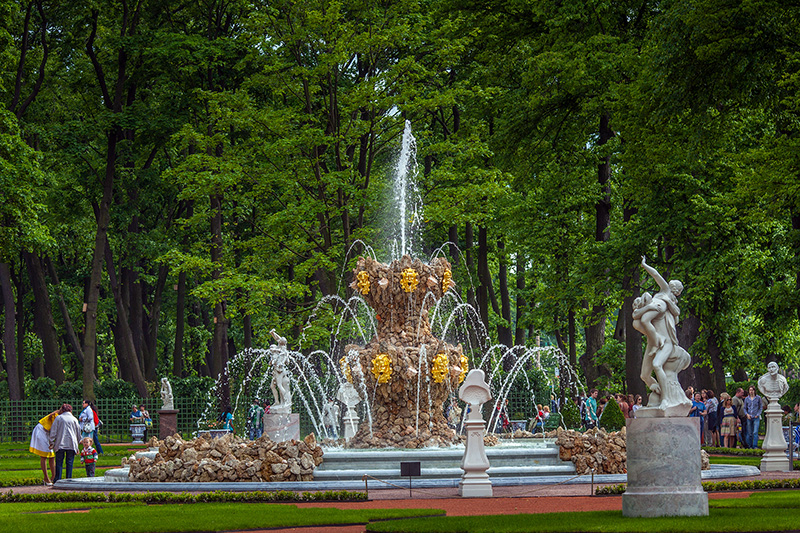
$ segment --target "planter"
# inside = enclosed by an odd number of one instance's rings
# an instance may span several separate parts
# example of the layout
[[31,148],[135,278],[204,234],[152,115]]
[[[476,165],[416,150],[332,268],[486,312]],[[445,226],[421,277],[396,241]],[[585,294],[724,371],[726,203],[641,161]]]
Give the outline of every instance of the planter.
[[130,424],[130,430],[133,444],[144,444],[143,438],[147,427],[145,424]]

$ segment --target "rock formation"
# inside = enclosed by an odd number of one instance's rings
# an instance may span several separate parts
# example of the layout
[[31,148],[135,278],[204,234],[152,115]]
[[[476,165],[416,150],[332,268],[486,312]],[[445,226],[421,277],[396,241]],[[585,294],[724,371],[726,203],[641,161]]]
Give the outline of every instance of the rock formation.
[[293,440],[277,443],[264,436],[252,442],[229,434],[216,439],[200,438],[185,442],[179,435],[168,437],[162,441],[151,439],[150,446],[159,448],[154,460],[147,457],[124,459],[122,464],[130,466],[129,480],[140,482],[233,482],[240,481],[263,482],[294,481],[313,481],[313,469],[323,462],[323,451],[311,433],[302,441]]
[[356,351],[361,371],[351,368],[347,371],[359,391],[366,390],[371,402],[372,426],[366,419],[348,445],[355,448],[378,447],[394,447],[415,448],[453,444],[458,441],[454,430],[449,427],[442,409],[449,394],[455,391],[468,370],[461,346],[454,346],[432,336],[428,317],[429,309],[454,285],[451,279],[450,264],[443,258],[437,258],[429,266],[407,256],[388,265],[367,258],[360,258],[354,271],[356,281],[351,286],[361,292],[363,299],[376,311],[377,334],[366,347],[351,345],[345,347],[346,355]]

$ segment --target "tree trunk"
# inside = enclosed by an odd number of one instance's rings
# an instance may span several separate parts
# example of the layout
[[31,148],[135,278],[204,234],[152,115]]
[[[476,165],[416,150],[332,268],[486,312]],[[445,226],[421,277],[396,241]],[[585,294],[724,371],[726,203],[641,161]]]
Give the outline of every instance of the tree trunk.
[[[499,324],[497,329],[499,342],[508,347],[513,346],[513,341],[511,323],[511,305],[508,284],[508,273],[507,258],[505,252],[504,242],[498,241],[497,245],[498,249],[499,263],[498,276],[499,288],[501,299],[501,316],[503,323]],[[512,360],[508,361],[504,360],[504,366],[506,370],[510,370],[514,363],[513,358],[505,358]]]
[[[796,236],[794,238],[794,246],[795,264],[800,265],[800,212],[791,213],[791,218],[792,228]],[[796,302],[796,308],[798,319],[800,321],[800,266],[799,265],[796,275],[795,296],[794,300]]]
[[40,258],[32,253],[24,251],[23,255],[27,268],[34,296],[34,323],[38,334],[41,339],[45,362],[44,368],[46,376],[54,380],[58,386],[64,382],[64,371],[61,359],[60,347],[53,319],[51,302],[46,283],[43,266]]
[[574,309],[570,309],[568,312],[568,325],[569,347],[569,358],[571,367],[577,371],[578,362],[577,359],[577,350],[576,327],[576,318]]
[[487,230],[485,226],[479,226],[478,247],[478,278],[479,284],[477,297],[478,311],[485,328],[489,328],[489,319],[488,315],[489,307],[489,286],[491,283],[491,278],[488,265],[488,253]]
[[[157,352],[157,346],[158,332],[160,324],[160,317],[163,295],[169,270],[168,266],[160,265],[152,304],[148,318],[145,355],[146,354],[145,376],[148,381],[157,381],[157,365],[158,361]],[[142,284],[143,291],[146,285]]]
[[451,265],[454,270],[458,268],[459,266],[458,235],[458,225],[453,224],[448,227],[448,236],[450,257]]
[[179,275],[177,287],[176,318],[176,325],[173,358],[173,374],[177,377],[184,377],[183,341],[185,333],[185,309],[186,305],[185,301],[186,291],[186,273],[182,270]]
[[118,282],[111,249],[106,241],[105,252],[106,264],[117,312],[117,326],[121,341],[119,345],[122,349],[118,356],[120,367],[127,366],[137,391],[143,399],[147,397],[147,388],[139,361],[136,355],[132,331],[129,326],[130,322],[122,298],[122,289]]
[[[27,329],[25,309],[26,293],[26,286],[22,275],[16,276],[13,270],[10,270],[11,278],[16,288],[16,342],[17,364],[17,371],[21,394],[24,399],[25,395],[24,384],[25,366],[25,338]],[[19,262],[22,263],[21,257]]]
[[525,274],[526,268],[525,261],[523,255],[518,253],[516,257],[516,323],[514,339],[514,344],[520,346],[525,345],[526,339],[526,328],[523,327],[524,320],[523,319],[526,311],[527,303],[524,294],[526,286]]
[[[81,342],[76,333],[65,301],[60,289],[58,289],[58,302],[65,328],[67,343],[71,348],[75,354],[80,364],[83,365],[84,357]],[[57,288],[61,285],[53,263],[49,257],[45,257],[44,260],[53,283]]]
[[629,394],[640,395],[644,398],[646,397],[646,386],[640,376],[643,356],[642,343],[642,334],[633,327],[633,300],[639,296],[639,286],[640,274],[638,264],[634,269],[633,276],[624,276],[623,281],[623,313],[625,342],[626,376],[626,386]]
[[7,379],[9,387],[9,398],[12,400],[23,400],[23,389],[19,377],[18,360],[15,335],[16,318],[16,309],[10,269],[8,263],[0,263],[0,287],[2,293],[4,317],[3,340],[3,345],[5,350]]
[[[701,324],[700,320],[690,309],[686,309],[684,318],[676,327],[676,331],[679,344],[682,347],[688,352],[699,335]],[[692,356],[692,364],[686,369],[679,373],[679,382],[685,386],[696,383],[695,368],[694,369],[695,358]]]

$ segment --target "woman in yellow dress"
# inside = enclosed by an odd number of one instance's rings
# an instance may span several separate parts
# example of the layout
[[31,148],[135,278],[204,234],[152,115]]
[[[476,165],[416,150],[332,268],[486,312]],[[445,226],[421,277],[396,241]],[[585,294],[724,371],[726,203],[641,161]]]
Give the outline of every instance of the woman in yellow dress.
[[[56,417],[60,414],[60,410],[51,413],[42,418],[34,428],[32,433],[29,450],[32,453],[40,457],[40,463],[44,478],[44,484],[51,487],[55,468],[55,454],[49,444],[49,432]],[[50,472],[50,476],[48,476],[47,465],[49,465]]]

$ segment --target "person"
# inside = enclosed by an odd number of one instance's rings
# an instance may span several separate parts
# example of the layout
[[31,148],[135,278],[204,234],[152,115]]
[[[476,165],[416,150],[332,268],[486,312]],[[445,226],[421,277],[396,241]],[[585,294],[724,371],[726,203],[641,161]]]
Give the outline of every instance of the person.
[[635,402],[632,407],[631,410],[631,417],[634,418],[636,417],[636,413],[643,405],[643,400],[642,396],[637,394],[635,397]]
[[689,414],[690,417],[700,417],[700,439],[701,445],[703,442],[703,421],[706,414],[705,405],[702,401],[702,396],[700,392],[696,392],[693,399]]
[[636,399],[633,393],[627,395],[626,399],[629,406],[629,417],[633,419],[634,415],[633,408],[636,403]]
[[263,435],[264,423],[264,409],[259,404],[258,400],[254,399],[250,408],[248,411],[248,420],[247,424],[248,430],[248,435],[251,441],[259,438]]
[[[61,414],[59,409],[47,415],[40,420],[34,428],[32,433],[29,447],[29,451],[40,458],[40,464],[44,478],[43,481],[46,486],[52,486],[52,480],[55,475],[55,454],[52,450],[49,443],[49,434],[53,423],[56,417]],[[48,477],[48,465],[50,474]]]
[[49,441],[50,448],[55,451],[56,471],[53,482],[55,482],[62,478],[62,467],[66,466],[66,478],[70,479],[72,476],[73,465],[75,456],[79,451],[79,436],[81,431],[79,422],[72,413],[72,406],[66,403],[61,406],[61,413],[55,419],[50,430]]
[[746,448],[757,448],[758,444],[758,433],[760,421],[760,417],[762,412],[762,400],[760,396],[756,394],[755,386],[751,385],[748,389],[748,395],[744,400],[745,426],[744,432],[745,444]]
[[221,416],[221,420],[223,423],[222,429],[228,430],[230,432],[234,432],[233,422],[232,424],[233,417],[230,406],[226,406]]
[[599,391],[594,388],[590,390],[589,396],[586,400],[585,405],[586,403],[587,418],[586,429],[590,429],[597,426],[598,418],[597,407],[598,409],[597,399]]
[[622,394],[616,394],[616,400],[624,417],[629,419],[630,415],[630,406],[626,400],[626,396]]
[[718,401],[713,390],[704,390],[705,396],[705,404],[707,414],[705,418],[705,438],[705,445],[710,446],[719,446],[719,438],[717,428],[718,424],[717,417],[717,413]]
[[130,424],[142,424],[143,422],[142,413],[140,412],[138,407],[134,404],[132,407],[132,411],[130,415]]
[[99,454],[103,454],[103,450],[99,438],[99,428],[102,424],[102,420],[100,418],[96,407],[93,402],[88,402],[93,412],[93,416],[95,424],[95,429],[92,436],[93,443],[94,443]]
[[142,420],[145,426],[143,437],[143,439],[146,443],[148,431],[151,429],[153,424],[152,419],[149,413],[145,408],[144,404],[140,404],[138,407],[138,411],[140,412]]
[[94,417],[94,413],[91,408],[89,400],[84,400],[82,404],[82,410],[78,417],[81,430],[81,438],[90,437],[93,435],[95,428]]
[[[734,395],[731,399],[732,401],[732,405],[736,410],[737,415],[739,418],[738,428],[743,428],[745,427],[744,421],[745,417],[744,410],[744,391],[741,387],[736,390]],[[743,447],[746,447],[743,432],[739,429],[737,431],[737,440],[741,443]]]
[[731,448],[735,448],[737,437],[737,428],[739,421],[738,413],[732,403],[732,399],[724,392],[724,397],[722,404],[722,416],[720,424],[720,436],[725,446]]
[[86,473],[86,477],[95,477],[95,468],[98,457],[97,451],[92,446],[92,438],[86,437],[80,441],[83,447],[80,452],[81,461],[84,465]]

